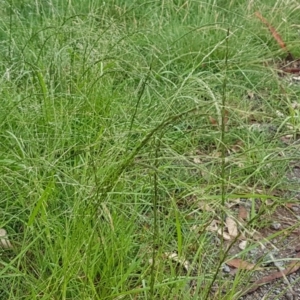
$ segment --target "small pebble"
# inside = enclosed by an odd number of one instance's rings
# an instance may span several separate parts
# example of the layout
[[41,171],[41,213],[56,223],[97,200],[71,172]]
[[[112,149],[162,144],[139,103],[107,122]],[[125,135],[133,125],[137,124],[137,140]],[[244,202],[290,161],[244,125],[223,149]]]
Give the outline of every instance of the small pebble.
[[273,290],[275,295],[276,293],[277,295],[281,293],[282,290],[281,289],[277,289],[277,288]]
[[271,226],[272,229],[279,230],[281,228],[281,224],[277,222],[273,222]]
[[276,255],[277,251],[273,251],[275,250],[271,251],[270,252],[265,254],[262,258],[262,265],[264,266],[268,266],[272,264],[274,264],[275,257],[273,256]]
[[283,265],[284,267],[284,262],[282,261],[274,261],[274,265],[279,269],[282,270],[284,269]]
[[291,209],[295,212],[299,212],[299,207],[297,206],[292,206]]
[[254,248],[249,251],[249,252],[251,256],[257,255],[259,251],[257,248]]
[[230,273],[231,270],[229,266],[225,264],[223,266],[222,264],[222,269],[224,273]]
[[285,295],[285,298],[288,300],[294,300],[295,299],[293,294],[291,292],[287,292]]

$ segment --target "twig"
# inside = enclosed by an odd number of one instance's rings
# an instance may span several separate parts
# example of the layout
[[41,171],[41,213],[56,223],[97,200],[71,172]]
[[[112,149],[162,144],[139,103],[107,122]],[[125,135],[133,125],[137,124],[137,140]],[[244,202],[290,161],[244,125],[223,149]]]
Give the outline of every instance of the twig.
[[[297,260],[290,263],[287,268],[278,272],[274,272],[269,275],[262,278],[254,282],[252,286],[248,289],[241,294],[243,295],[250,294],[257,290],[259,287],[270,282],[275,280],[276,279],[286,276],[295,272],[300,268],[300,264],[299,260]],[[300,253],[296,253],[298,254],[294,257],[299,259],[300,257]]]
[[274,38],[282,49],[287,53],[287,60],[294,60],[294,58],[290,51],[288,49],[286,45],[281,37],[274,27],[257,11],[258,12],[255,12],[256,17],[260,19],[262,23],[266,25]]

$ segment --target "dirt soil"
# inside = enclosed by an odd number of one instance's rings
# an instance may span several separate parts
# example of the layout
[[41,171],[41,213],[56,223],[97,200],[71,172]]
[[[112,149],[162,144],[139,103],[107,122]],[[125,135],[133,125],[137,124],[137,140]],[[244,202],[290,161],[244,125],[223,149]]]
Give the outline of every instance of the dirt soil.
[[[262,247],[257,247],[249,252],[244,259],[249,262],[263,266],[261,270],[254,271],[249,284],[262,280],[268,276],[274,279],[267,283],[263,284],[253,291],[247,293],[245,288],[245,295],[239,298],[241,300],[282,299],[293,300],[300,299],[300,162],[293,164],[292,170],[287,175],[287,179],[299,185],[299,193],[295,193],[291,198],[291,202],[281,206],[277,207],[273,214],[266,217],[266,220],[269,225],[258,231],[258,240],[269,242],[264,242]],[[231,255],[237,254],[242,251],[235,245],[230,252]],[[291,269],[291,264],[294,264],[293,270],[288,273],[284,273],[284,270]],[[235,270],[231,269],[230,273],[234,276]],[[264,265],[263,261],[266,261]]]

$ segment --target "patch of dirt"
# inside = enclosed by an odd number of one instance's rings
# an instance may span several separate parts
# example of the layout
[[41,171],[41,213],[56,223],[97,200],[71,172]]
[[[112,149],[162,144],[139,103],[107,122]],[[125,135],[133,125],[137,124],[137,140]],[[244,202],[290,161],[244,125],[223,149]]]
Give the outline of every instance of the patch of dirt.
[[[245,287],[245,294],[238,299],[241,300],[249,300],[274,299],[283,300],[285,299],[292,300],[300,299],[300,204],[297,196],[291,199],[291,203],[287,203],[283,206],[277,207],[273,213],[266,217],[266,227],[257,230],[257,236],[252,238],[254,242],[262,244],[254,248],[246,253],[243,257],[243,261],[262,267],[252,272],[251,279],[251,283],[260,283],[269,277],[273,277],[275,279],[263,284],[252,292],[246,292],[251,284]],[[296,167],[286,176],[290,180],[300,182],[300,168]],[[235,244],[229,252],[230,256],[238,255],[242,250]],[[295,268],[290,274],[283,272],[291,267],[291,263],[296,263]],[[230,273],[234,279],[236,270],[230,267]]]
[[[262,270],[255,272],[253,280],[258,280],[278,272],[287,268],[293,258],[299,259],[300,243],[300,230],[299,226],[300,212],[300,206],[292,206],[297,209],[297,213],[283,207],[279,207],[271,217],[273,221],[270,227],[262,229],[260,232],[262,240],[269,240],[269,243],[264,244],[265,248],[258,247],[252,254],[252,259],[267,267]],[[257,290],[240,298],[241,300],[260,299],[300,299],[300,271],[298,270],[291,274],[277,279],[259,287]],[[275,224],[280,226],[277,232]],[[275,235],[278,231],[278,236]]]

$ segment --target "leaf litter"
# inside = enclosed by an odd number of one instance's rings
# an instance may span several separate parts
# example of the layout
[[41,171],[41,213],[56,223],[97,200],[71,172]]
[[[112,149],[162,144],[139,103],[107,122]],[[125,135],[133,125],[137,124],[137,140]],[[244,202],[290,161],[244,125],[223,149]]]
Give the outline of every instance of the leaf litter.
[[[267,216],[265,221],[269,221],[269,226],[266,225],[267,230],[260,228],[256,231],[248,231],[244,228],[246,236],[239,232],[240,224],[243,228],[251,218],[256,217],[262,203],[257,199],[253,199],[251,209],[241,201],[237,201],[237,203],[226,202],[227,209],[235,210],[237,217],[228,216],[222,225],[222,220],[216,219],[212,220],[206,230],[212,232],[217,232],[225,241],[225,246],[237,240],[241,240],[232,250],[229,256],[233,257],[225,262],[231,269],[248,271],[253,277],[253,271],[256,271],[256,280],[251,284],[247,283],[241,296],[243,300],[258,299],[262,299],[268,295],[272,299],[273,286],[265,286],[283,277],[284,281],[281,285],[281,291],[286,290],[293,295],[300,294],[300,288],[296,286],[292,287],[288,277],[297,272],[300,268],[300,254],[295,251],[300,248],[299,231],[295,232],[295,228],[299,227],[300,213],[296,205],[290,204],[285,207],[291,210],[295,205],[296,207],[294,211],[282,211],[283,207],[273,208],[277,202],[272,199],[263,199],[264,205],[266,209]],[[300,60],[295,59],[279,34],[258,11],[255,15],[262,23],[266,25],[274,38],[287,55],[284,61],[277,64],[276,67],[280,76],[286,76],[286,74],[300,74]],[[284,267],[277,263],[277,259],[272,255],[271,264],[276,267],[279,271],[273,271],[268,267],[264,267],[259,258],[271,253],[272,247],[278,249],[278,254],[284,262],[292,260],[291,263]],[[227,154],[235,153],[241,149],[244,145],[237,142]],[[278,137],[288,145],[292,142],[294,135]],[[209,115],[209,123],[213,126],[219,126],[219,122],[213,117]],[[202,164],[204,161],[196,156],[194,159],[194,164]],[[293,110],[299,109],[299,104],[294,102],[290,105]],[[277,109],[276,116],[283,119],[284,114]],[[256,97],[254,93],[249,92],[249,98],[253,100]],[[206,205],[205,211],[210,211],[209,205]],[[297,128],[293,126],[288,128],[293,131]],[[283,216],[289,219],[289,222],[283,219]],[[280,224],[280,226],[271,226],[276,223]],[[243,255],[243,259],[239,258],[240,255]],[[255,120],[260,125],[260,121]],[[298,234],[298,236],[293,236],[293,234]]]
[[9,240],[8,238],[7,231],[5,229],[1,228],[0,231],[0,246],[5,249],[12,249],[12,245]]
[[249,270],[261,270],[264,268],[257,266],[258,265],[246,261],[238,258],[233,258],[235,259],[231,259],[228,261],[226,261],[226,264],[231,267],[238,268],[236,269]]
[[[284,234],[285,230],[292,233],[295,232],[289,228],[300,222],[296,216],[292,217],[291,212],[293,205],[289,203],[285,206],[280,206],[271,214],[267,218],[271,221],[267,231],[261,230],[252,232],[244,228],[245,232],[239,233],[239,225],[243,226],[249,219],[249,212],[250,206],[246,204],[245,200],[235,199],[231,202],[228,202],[227,209],[232,209],[231,216],[227,216],[223,224],[221,220],[214,218],[206,228],[207,231],[216,232],[223,238],[226,243],[235,242],[235,238],[242,239],[233,250],[229,256],[233,257],[225,262],[231,269],[230,273],[233,277],[239,269],[252,274],[254,270],[257,277],[262,277],[253,282],[250,286],[246,285],[240,299],[251,299],[252,294],[267,284],[271,283],[277,279],[283,278],[285,282],[284,288],[288,288],[290,294],[294,292],[286,276],[294,273],[298,271],[300,267],[300,261],[293,261],[285,268],[280,269],[280,265],[276,263],[276,258],[272,257],[271,262],[275,267],[279,268],[279,271],[271,272],[269,267],[264,267],[259,259],[261,255],[267,255],[270,250],[267,245],[274,247],[273,243],[275,243],[281,256],[283,261],[290,261],[293,254],[284,250],[284,246],[289,245],[289,249],[292,248],[295,252],[297,248],[293,243],[287,242],[283,242],[283,247],[280,246],[276,240],[271,236],[279,236],[278,234],[274,234],[277,230],[279,234],[283,233],[285,239],[292,236]],[[256,203],[255,209],[260,210],[259,206],[263,204],[271,209],[275,204],[276,200],[272,199],[263,199],[265,201]],[[253,255],[250,250],[244,250],[249,246],[253,245],[253,243],[258,245],[252,251]],[[273,222],[277,222],[281,224],[280,228],[276,229],[272,227]],[[205,211],[212,211],[206,207]],[[243,253],[243,260],[239,257]],[[234,214],[238,215],[236,219],[233,216]],[[294,259],[299,258],[298,253]],[[250,260],[245,259],[248,256]],[[296,241],[300,242],[297,237]],[[246,298],[248,294],[250,298]],[[175,257],[174,255],[169,258]]]
[[[242,270],[251,272],[251,277],[254,270],[256,274],[261,272],[260,279],[255,280],[249,287],[245,286],[242,299],[250,300],[253,293],[261,289],[263,286],[280,278],[284,278],[290,291],[294,293],[286,276],[295,273],[300,269],[299,254],[294,257],[297,261],[292,261],[287,267],[275,272],[272,272],[265,276],[263,275],[270,270],[268,267],[263,267],[259,259],[260,255],[265,255],[270,249],[263,244],[269,244],[273,237],[285,232],[286,227],[281,227],[275,228],[269,225],[269,231],[265,232],[261,231],[248,231],[244,228],[246,235],[238,230],[249,221],[250,218],[256,215],[255,210],[259,210],[260,204],[257,204],[257,199],[253,199],[251,203],[256,203],[250,210],[240,198],[235,201],[226,201],[226,208],[235,211],[236,219],[233,213],[227,216],[224,222],[218,218],[213,219],[206,227],[206,231],[218,233],[225,241],[225,246],[238,240],[236,247],[232,247],[231,258],[225,262],[230,268],[237,270]],[[287,54],[284,64],[280,63],[276,66],[280,76],[287,73],[294,74],[300,72],[300,61],[295,59],[278,33],[258,11],[255,16],[262,21],[268,28],[279,45]],[[216,150],[211,149],[210,153],[206,155],[198,151],[192,158],[193,163],[197,165],[203,164],[213,158],[221,158],[221,153]],[[176,263],[188,272],[190,265],[188,261],[179,257],[176,252],[165,252],[163,257]],[[197,201],[197,197],[193,196],[193,202],[198,202],[198,209],[212,213],[216,210],[209,202],[203,201]],[[239,141],[235,141],[227,150],[228,151],[226,159],[230,159],[230,155],[239,152],[244,147],[243,143]],[[280,250],[282,256],[287,262],[294,254],[289,252],[283,247],[288,245],[288,242],[284,242],[281,248],[276,241],[273,241]],[[218,127],[221,126],[216,118],[209,116],[208,120],[211,126]],[[286,135],[278,138],[290,145],[293,135],[289,137]],[[265,205],[273,207],[274,202],[264,198]],[[251,90],[248,94],[249,99],[256,100],[256,96]],[[256,299],[261,299],[270,292],[268,290],[260,293],[261,297]],[[290,107],[295,110],[299,108],[299,104],[293,103]],[[281,111],[277,111],[276,115],[279,119],[284,117]],[[228,112],[226,111],[225,123],[227,132],[228,120]],[[260,121],[255,119],[251,120],[261,127]],[[294,219],[289,225],[297,223],[298,219]],[[271,261],[275,265],[276,260],[274,257]],[[201,170],[204,178],[206,170]],[[191,229],[197,231],[196,224]],[[236,256],[243,254],[243,259]],[[268,216],[273,222],[272,214]],[[247,250],[247,247],[252,248],[253,251]],[[293,244],[295,252],[297,246]],[[279,234],[274,234],[277,230]],[[235,272],[230,273],[234,276]],[[252,247],[253,243],[257,245]],[[290,236],[285,235],[288,239]],[[247,256],[250,258],[248,261]]]

